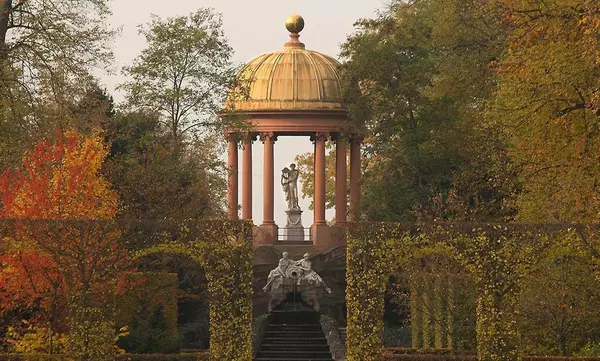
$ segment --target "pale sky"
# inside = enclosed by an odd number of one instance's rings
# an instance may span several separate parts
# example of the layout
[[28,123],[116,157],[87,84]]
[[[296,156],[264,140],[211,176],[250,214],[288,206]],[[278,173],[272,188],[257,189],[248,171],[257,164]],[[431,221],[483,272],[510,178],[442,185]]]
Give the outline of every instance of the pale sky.
[[[238,63],[244,63],[263,53],[281,49],[289,36],[284,24],[287,16],[294,13],[301,15],[305,21],[305,27],[301,34],[300,40],[306,44],[307,49],[315,50],[338,58],[340,46],[353,31],[353,23],[360,18],[371,18],[376,14],[376,10],[385,8],[388,0],[257,0],[253,1],[233,0],[112,0],[113,15],[110,20],[111,25],[122,29],[121,36],[115,41],[113,49],[115,54],[114,75],[101,75],[101,80],[118,102],[122,100],[122,96],[114,91],[115,86],[124,80],[119,72],[120,68],[131,63],[145,46],[145,41],[138,33],[138,25],[149,22],[151,14],[165,17],[186,15],[202,7],[210,7],[223,14],[224,30],[235,52],[234,61]],[[283,137],[275,143],[275,220],[280,227],[285,227],[285,203],[279,181],[281,169],[293,162],[296,155],[313,151],[313,146],[308,138]],[[262,143],[256,142],[253,148],[253,219],[255,224],[262,224]],[[313,213],[307,208],[311,200],[301,198],[300,205],[304,211],[302,220],[305,227],[310,227],[313,221]],[[328,210],[327,215],[328,219],[333,218],[333,212]]]

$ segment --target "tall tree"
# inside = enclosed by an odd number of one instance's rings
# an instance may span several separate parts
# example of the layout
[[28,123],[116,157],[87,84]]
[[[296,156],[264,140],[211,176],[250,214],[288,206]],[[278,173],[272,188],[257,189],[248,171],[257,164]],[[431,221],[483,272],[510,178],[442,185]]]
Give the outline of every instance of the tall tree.
[[[110,13],[107,0],[0,0],[0,61],[3,81],[17,82],[22,81],[31,81],[36,78],[58,76],[64,75],[55,73],[58,68],[63,71],[68,69],[69,74],[86,75],[91,66],[106,65],[111,53],[107,50],[106,41],[115,34],[106,27],[105,20]],[[10,66],[21,69],[21,79],[10,77]]]
[[[0,270],[0,300],[2,313],[19,306],[38,306],[47,313],[41,319],[49,319],[51,327],[54,332],[60,310],[91,306],[107,300],[116,291],[118,275],[126,261],[125,253],[117,232],[101,223],[73,222],[73,219],[109,220],[115,216],[117,209],[117,196],[106,179],[99,172],[107,152],[99,136],[84,137],[73,131],[68,131],[55,139],[38,142],[33,150],[24,157],[22,168],[4,172],[0,178],[0,218],[20,219],[11,229],[11,233],[3,235],[6,247],[1,255]],[[52,219],[57,221],[38,221]]]
[[[17,163],[25,149],[41,137],[52,134],[55,128],[47,124],[52,120],[45,116],[45,112],[48,107],[63,111],[84,94],[93,80],[90,74],[91,69],[105,68],[109,66],[112,55],[108,47],[108,41],[116,34],[106,26],[106,20],[110,13],[107,0],[0,0],[0,151],[4,156],[0,160],[0,170]],[[65,123],[68,117],[58,117],[61,123]]]
[[111,149],[103,170],[120,196],[122,206],[119,211],[119,217],[129,218],[166,219],[214,217],[222,215],[225,184],[222,177],[225,172],[224,164],[216,153],[215,142],[211,138],[204,141],[194,141],[185,148],[185,152],[172,153],[172,141],[169,135],[164,133],[156,113],[133,112],[116,114],[107,127],[106,136]]
[[[314,153],[306,153],[295,156],[295,160],[299,170],[302,175],[301,182],[302,197],[312,197],[314,194]],[[326,162],[326,208],[335,208],[335,184],[336,180],[335,176],[336,164],[336,156],[333,142],[327,142],[326,145],[327,150],[325,164]],[[311,204],[309,205],[309,209],[314,210],[314,200],[311,199]],[[347,173],[349,175],[349,163]],[[349,193],[349,189],[348,187],[347,193]]]
[[199,134],[205,126],[216,125],[216,114],[224,100],[228,89],[234,84],[236,72],[231,60],[233,52],[223,32],[221,15],[216,13],[211,9],[201,9],[187,16],[163,19],[156,17],[148,24],[142,27],[140,33],[146,37],[147,46],[134,61],[133,65],[124,68],[123,72],[130,79],[121,86],[127,93],[128,104],[135,109],[152,110],[160,115],[159,119],[171,135],[174,140],[181,140],[184,135]]
[[363,216],[370,219],[387,220],[434,219],[499,219],[511,215],[512,209],[506,206],[505,198],[517,189],[514,175],[499,128],[484,118],[488,101],[496,89],[495,74],[487,65],[502,53],[506,37],[506,28],[492,1],[427,0],[423,1],[397,1],[376,19],[364,19],[357,22],[357,30],[342,47],[343,69],[347,91],[347,103],[351,111],[351,126],[365,128],[367,135],[364,148]]
[[499,89],[494,106],[496,121],[504,126],[511,142],[511,156],[519,166],[519,174],[524,190],[517,200],[520,218],[524,220],[547,221],[598,221],[600,214],[600,169],[598,159],[600,155],[600,67],[599,58],[600,7],[595,0],[552,0],[548,1],[528,0],[498,0],[504,19],[510,27],[506,53],[494,64],[499,74]]

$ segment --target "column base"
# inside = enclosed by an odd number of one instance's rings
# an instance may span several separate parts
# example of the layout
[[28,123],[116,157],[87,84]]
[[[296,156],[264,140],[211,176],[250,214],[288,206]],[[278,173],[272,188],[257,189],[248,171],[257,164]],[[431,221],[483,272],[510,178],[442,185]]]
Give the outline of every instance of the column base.
[[260,243],[274,245],[277,240],[278,236],[278,226],[273,222],[265,222],[260,227],[260,233],[259,237],[260,239]]
[[331,229],[327,223],[314,223],[311,227],[311,234],[313,245],[316,249],[321,250],[326,250],[330,248],[331,244]]

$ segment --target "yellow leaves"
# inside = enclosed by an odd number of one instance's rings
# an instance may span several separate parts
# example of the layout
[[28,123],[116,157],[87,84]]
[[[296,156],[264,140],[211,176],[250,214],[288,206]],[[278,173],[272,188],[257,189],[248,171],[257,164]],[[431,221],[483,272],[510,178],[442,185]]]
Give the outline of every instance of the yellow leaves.
[[[39,326],[35,326],[25,320],[21,322],[23,327],[17,328],[12,326],[8,328],[6,335],[6,340],[12,352],[17,353],[29,354],[34,353],[40,353],[44,354],[52,352],[57,353],[62,353],[66,348],[68,340],[68,336],[64,334],[54,333],[47,327]],[[53,350],[48,349],[50,337],[52,340]]]
[[410,233],[411,226],[402,224],[364,223],[350,224],[350,232],[347,242],[347,288],[346,293],[348,328],[348,360],[365,360],[382,361],[382,340],[384,295],[390,273],[410,260],[422,257],[446,257],[456,262],[474,277],[478,285],[477,318],[478,355],[480,360],[487,361],[518,360],[518,332],[515,311],[523,278],[535,270],[535,264],[564,253],[594,258],[587,253],[592,253],[597,241],[585,239],[595,237],[595,233],[588,230],[585,237],[570,227],[557,228],[551,225],[521,227],[517,225],[503,224],[467,224],[451,223],[430,227],[421,227]]
[[52,142],[45,140],[38,142],[34,149],[23,158],[23,169],[5,173],[2,177],[8,185],[7,190],[0,190],[0,195],[4,200],[0,213],[6,218],[75,219],[110,219],[115,216],[117,209],[117,195],[108,182],[99,172],[107,153],[101,137],[97,134],[83,136],[71,130],[57,136]]
[[531,221],[597,221],[600,207],[593,184],[598,183],[598,158],[600,154],[599,139],[597,132],[599,97],[600,84],[599,41],[600,8],[595,1],[583,0],[553,0],[545,2],[518,0],[498,0],[507,15],[505,20],[511,25],[506,52],[494,65],[498,71],[499,87],[496,98],[497,105],[491,115],[501,119],[506,129],[510,129],[511,156],[516,163],[524,165],[519,174],[524,190],[518,201],[521,219]]
[[199,263],[206,271],[208,286],[211,340],[210,345],[210,356],[212,360],[252,361],[252,298],[253,294],[252,259],[252,225],[248,222],[210,222],[188,223],[180,227],[182,239],[167,242],[139,252],[136,257],[142,257],[155,253],[170,253],[186,255]]

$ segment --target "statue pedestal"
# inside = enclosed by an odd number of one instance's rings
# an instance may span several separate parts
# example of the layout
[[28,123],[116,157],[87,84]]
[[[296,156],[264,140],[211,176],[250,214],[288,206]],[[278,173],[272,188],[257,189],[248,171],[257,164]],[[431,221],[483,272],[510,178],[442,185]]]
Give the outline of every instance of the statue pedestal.
[[283,233],[283,237],[285,241],[304,241],[305,239],[304,226],[303,228],[301,217],[302,211],[299,207],[286,210],[287,219],[286,226]]

